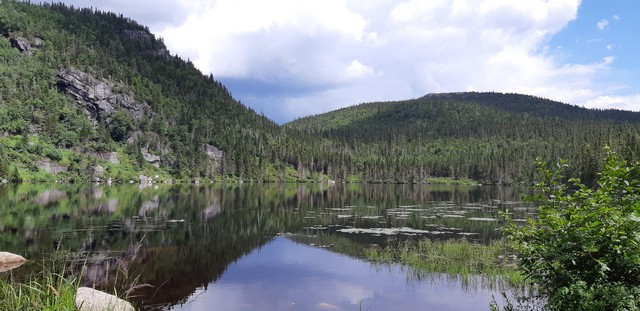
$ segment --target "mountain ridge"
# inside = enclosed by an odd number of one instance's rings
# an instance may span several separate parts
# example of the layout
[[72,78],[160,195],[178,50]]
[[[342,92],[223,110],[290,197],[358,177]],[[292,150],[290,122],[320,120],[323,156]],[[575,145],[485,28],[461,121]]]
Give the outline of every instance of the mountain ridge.
[[375,106],[376,110],[379,111],[379,106],[387,104],[399,104],[420,101],[450,101],[480,103],[486,106],[494,107],[512,112],[529,113],[540,116],[553,117],[558,117],[570,119],[589,119],[600,120],[607,119],[618,121],[640,122],[640,112],[630,111],[615,109],[598,109],[582,107],[531,95],[512,93],[490,92],[447,92],[445,93],[430,93],[418,98],[396,101],[369,102],[341,108],[331,111],[323,113],[299,118],[284,124],[287,127],[296,127],[300,120],[304,120],[327,117],[335,113],[343,112],[354,109],[360,109],[357,118],[364,118],[371,115],[372,111],[365,108],[367,106]]
[[[456,93],[431,94],[412,100],[389,102],[365,103],[314,116],[303,118],[287,123],[285,127],[329,140],[344,142],[366,157],[383,149],[384,158],[379,159],[381,167],[398,167],[404,181],[426,180],[430,176],[448,176],[456,178],[469,178],[487,183],[511,183],[534,179],[532,164],[537,158],[547,161],[557,161],[562,158],[570,160],[575,164],[574,173],[588,181],[594,180],[594,169],[601,165],[598,159],[604,146],[608,145],[625,154],[630,161],[638,159],[638,147],[640,128],[640,113],[610,110],[596,110],[579,107],[528,95],[487,92],[462,92]],[[364,179],[385,180],[386,176],[378,177],[373,171],[371,176]],[[398,158],[404,158],[405,164],[398,164]],[[424,172],[414,169],[427,167]]]
[[4,0],[0,8],[0,176],[0,181],[115,181],[223,180],[230,181],[315,182],[333,180],[348,182],[427,183],[441,177],[496,184],[528,183],[534,180],[532,164],[536,157],[548,162],[566,158],[576,163],[575,174],[591,180],[601,163],[596,160],[605,144],[632,160],[640,156],[639,112],[589,110],[527,95],[492,93],[455,93],[429,94],[413,100],[366,103],[296,120],[281,126],[235,100],[225,86],[211,75],[203,75],[190,61],[171,54],[162,41],[149,32],[148,28],[118,14],[55,4],[34,5],[24,2]]

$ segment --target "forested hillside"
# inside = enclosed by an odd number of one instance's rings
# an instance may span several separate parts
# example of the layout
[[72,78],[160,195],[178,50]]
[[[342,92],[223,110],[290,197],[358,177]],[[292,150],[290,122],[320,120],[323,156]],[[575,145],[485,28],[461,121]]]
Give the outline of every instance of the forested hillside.
[[599,169],[602,147],[607,144],[632,161],[640,158],[640,113],[590,110],[529,96],[493,93],[466,93],[434,94],[408,101],[362,104],[280,126],[236,101],[222,84],[210,75],[204,75],[189,61],[170,54],[161,39],[154,37],[147,28],[121,15],[54,4],[34,5],[23,2],[3,0],[0,5],[0,181],[116,181],[138,180],[140,174],[157,180],[194,179],[273,181],[347,181],[420,183],[437,181],[434,177],[470,179],[484,183],[508,184],[532,181],[532,162],[537,157],[547,160],[567,159],[576,163],[577,174],[589,181]]
[[148,29],[121,15],[85,9],[76,9],[60,4],[39,6],[13,1],[2,1],[0,12],[0,178],[48,180],[54,172],[63,180],[114,178],[119,180],[138,179],[138,175],[187,178],[224,176],[247,179],[285,179],[286,167],[294,168],[287,162],[292,156],[286,147],[292,144],[279,126],[237,102],[223,85],[212,77],[201,74],[190,62],[171,55],[161,40],[150,34]]
[[576,174],[586,181],[592,180],[600,165],[604,145],[612,146],[630,160],[640,160],[640,113],[614,110],[592,110],[526,95],[493,93],[473,93],[430,94],[418,99],[398,102],[368,103],[294,121],[285,126],[347,145],[353,160],[347,167],[357,167],[352,173],[360,173],[363,180],[412,182],[425,180],[431,176],[445,176],[457,178],[468,178],[488,183],[512,183],[532,180],[532,163],[538,157],[544,160],[556,161],[562,158],[572,161],[576,168]]

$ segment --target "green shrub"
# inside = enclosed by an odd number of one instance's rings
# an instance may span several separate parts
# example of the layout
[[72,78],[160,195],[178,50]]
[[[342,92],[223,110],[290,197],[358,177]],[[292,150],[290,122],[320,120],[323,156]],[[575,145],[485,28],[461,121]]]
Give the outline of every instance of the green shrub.
[[585,186],[577,179],[565,179],[563,173],[569,166],[564,162],[551,170],[547,164],[537,163],[544,179],[536,187],[540,193],[532,198],[539,203],[539,216],[522,228],[512,224],[505,229],[519,255],[519,268],[524,275],[538,285],[542,295],[548,299],[548,307],[553,310],[637,310],[640,294],[638,287],[640,283],[640,163],[629,164],[607,148],[607,155],[595,189]]
[[54,161],[58,161],[62,160],[62,155],[60,151],[59,150],[52,147],[47,147],[49,148],[45,148],[44,153],[45,156]]

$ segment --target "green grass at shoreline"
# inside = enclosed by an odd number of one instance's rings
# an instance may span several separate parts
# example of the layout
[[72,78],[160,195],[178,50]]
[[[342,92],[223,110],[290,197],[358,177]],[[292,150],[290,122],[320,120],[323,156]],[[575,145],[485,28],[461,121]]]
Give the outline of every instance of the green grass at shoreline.
[[428,184],[439,185],[455,185],[472,186],[476,186],[480,184],[479,182],[474,180],[468,179],[456,179],[449,177],[430,177],[427,181]]
[[451,276],[460,277],[463,282],[467,282],[473,278],[480,277],[484,283],[503,284],[510,286],[521,286],[525,284],[524,279],[517,270],[511,257],[507,243],[503,240],[495,241],[488,244],[482,244],[474,243],[464,239],[456,240],[436,241],[429,239],[423,239],[419,241],[391,242],[386,248],[373,248],[369,251],[368,258],[374,262],[381,263],[398,263],[414,269],[417,274],[426,273],[446,274]]
[[79,285],[73,280],[69,280],[55,273],[45,271],[37,275],[32,276],[27,282],[16,282],[11,276],[10,272],[0,273],[0,310],[75,310],[75,294]]

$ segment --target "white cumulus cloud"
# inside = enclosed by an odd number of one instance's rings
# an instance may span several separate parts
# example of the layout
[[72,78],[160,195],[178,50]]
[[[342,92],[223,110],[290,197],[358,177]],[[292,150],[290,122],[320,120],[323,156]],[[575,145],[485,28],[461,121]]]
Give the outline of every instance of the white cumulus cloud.
[[597,23],[597,27],[601,30],[603,30],[609,25],[609,21],[606,19],[604,19],[602,20]]
[[[122,10],[133,18],[156,25],[151,30],[163,38],[171,51],[194,62],[205,74],[211,73],[228,85],[236,98],[279,122],[363,102],[395,100],[419,97],[427,93],[472,90],[521,92],[590,107],[637,107],[621,101],[637,98],[614,96],[623,87],[601,86],[598,81],[610,71],[616,60],[611,56],[591,63],[567,63],[546,46],[549,38],[563,29],[577,17],[580,0],[401,0],[374,0],[368,1],[346,0],[198,0],[162,1],[160,5],[144,0],[122,4],[123,0],[103,0],[94,5]],[[601,29],[607,28],[608,20],[604,19],[596,25]],[[169,14],[174,9],[175,17]]]

